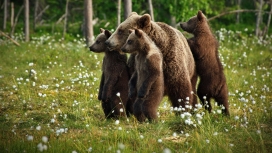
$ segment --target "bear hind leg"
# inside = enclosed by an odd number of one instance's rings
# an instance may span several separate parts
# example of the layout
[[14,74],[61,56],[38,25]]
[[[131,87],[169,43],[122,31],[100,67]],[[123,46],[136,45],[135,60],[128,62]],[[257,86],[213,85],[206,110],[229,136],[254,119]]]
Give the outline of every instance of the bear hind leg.
[[218,95],[214,97],[215,101],[217,102],[219,106],[223,106],[224,108],[222,109],[222,113],[228,116],[230,115],[229,110],[228,95],[227,85],[226,84],[224,85],[223,86]]
[[108,102],[102,101],[102,108],[106,118],[109,119],[109,118],[113,118],[114,116],[115,115],[111,112],[113,111],[111,106],[110,102],[106,101]]
[[211,112],[212,108],[210,101],[211,100],[211,96],[207,94],[203,93],[203,92],[200,87],[198,87],[197,94],[202,104],[205,108],[205,109],[209,111],[209,114]]
[[[180,83],[178,83],[171,85],[173,86],[168,86],[168,96],[171,102],[173,107],[176,108],[181,108],[179,107],[185,108],[186,102],[188,102],[188,97],[189,99],[189,104],[191,105],[193,104],[193,100],[191,92],[192,90],[192,85],[190,81],[186,82]],[[177,115],[180,113],[176,113]],[[183,79],[182,81],[184,81]],[[177,85],[178,84],[180,85]]]
[[160,102],[161,101],[157,101],[147,100],[149,101],[145,101],[142,106],[142,109],[144,114],[148,119],[151,122],[155,121],[156,122],[158,117],[157,114],[157,109]]
[[133,105],[133,113],[139,122],[144,122],[146,118],[143,112],[142,108],[143,100],[138,98],[137,98],[134,104]]

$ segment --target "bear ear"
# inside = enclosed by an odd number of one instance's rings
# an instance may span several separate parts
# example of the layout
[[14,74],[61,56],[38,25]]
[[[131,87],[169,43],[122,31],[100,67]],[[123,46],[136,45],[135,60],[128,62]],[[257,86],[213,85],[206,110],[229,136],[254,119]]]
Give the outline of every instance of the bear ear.
[[133,31],[133,29],[129,29],[129,33],[130,35]]
[[104,34],[105,34],[108,39],[112,34],[110,31],[106,30],[104,30]]
[[149,14],[144,14],[138,21],[138,27],[142,29],[143,28],[150,24],[151,20],[151,18]]
[[127,18],[128,18],[133,15],[139,15],[135,12],[131,12]]
[[139,38],[143,37],[142,36],[142,31],[138,30],[140,29],[135,29],[135,35]]
[[198,20],[200,21],[204,19],[205,18],[204,15],[201,10],[199,10],[197,16]]
[[100,33],[104,33],[105,30],[102,28],[100,28]]

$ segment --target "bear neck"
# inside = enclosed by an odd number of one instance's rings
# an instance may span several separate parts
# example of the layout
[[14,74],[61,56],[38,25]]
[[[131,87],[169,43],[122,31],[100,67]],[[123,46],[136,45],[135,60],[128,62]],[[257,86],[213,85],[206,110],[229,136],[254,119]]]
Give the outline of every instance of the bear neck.
[[127,58],[126,54],[121,54],[120,51],[115,51],[117,50],[110,51],[108,48],[106,52],[105,50],[105,54],[104,58],[109,59],[113,59],[110,61],[119,61],[127,63],[125,62],[127,62]]
[[[167,33],[164,31],[168,31],[169,29],[168,25],[164,24],[166,23],[159,22],[155,22],[151,21],[151,23],[149,27],[145,29],[142,30],[147,34],[151,41],[152,41],[156,44],[158,48],[163,48],[166,44],[164,43],[166,43],[165,39],[166,41],[169,37]],[[159,40],[158,38],[159,36]]]
[[198,24],[196,28],[193,33],[195,37],[198,36],[205,35],[203,36],[208,35],[212,35],[212,33],[208,24],[209,23],[203,22],[199,24]]

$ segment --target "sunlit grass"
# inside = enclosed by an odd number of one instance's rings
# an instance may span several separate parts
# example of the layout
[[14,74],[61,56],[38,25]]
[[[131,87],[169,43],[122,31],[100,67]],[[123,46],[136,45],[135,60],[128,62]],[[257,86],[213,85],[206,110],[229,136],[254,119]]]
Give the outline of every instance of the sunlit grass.
[[145,123],[139,124],[134,117],[124,118],[117,120],[106,120],[100,103],[97,99],[98,90],[100,79],[103,54],[96,54],[88,50],[84,44],[84,39],[77,37],[71,42],[66,42],[48,34],[41,37],[33,38],[31,42],[24,44],[22,33],[16,34],[14,39],[21,43],[21,47],[17,47],[4,38],[0,38],[1,58],[0,73],[0,150],[6,152],[104,152],[202,152],[272,152],[272,119],[271,115],[272,107],[271,79],[272,63],[272,36],[261,40],[241,32],[237,32],[221,29],[215,33],[220,41],[220,58],[224,66],[229,90],[230,117],[221,116],[221,108],[213,103],[213,110],[211,114],[207,113],[200,104],[192,113],[183,113],[179,116],[175,116],[173,112],[181,110],[172,108],[167,97],[164,98],[158,111],[159,119],[158,123]]

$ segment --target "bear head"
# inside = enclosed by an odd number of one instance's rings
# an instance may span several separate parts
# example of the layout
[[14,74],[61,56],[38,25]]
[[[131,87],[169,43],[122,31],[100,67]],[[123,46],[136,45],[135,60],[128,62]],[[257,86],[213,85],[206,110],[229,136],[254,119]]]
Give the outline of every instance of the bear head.
[[182,22],[180,23],[180,27],[185,31],[193,34],[197,34],[198,32],[199,29],[200,31],[199,26],[200,28],[202,23],[206,23],[207,21],[206,17],[205,16],[202,12],[202,11],[199,10],[197,15],[192,17],[193,18],[191,18],[186,22]]
[[126,42],[121,49],[121,50],[126,53],[130,53],[139,52],[137,51],[141,50],[141,39],[143,36],[143,31],[137,29],[133,30],[129,29],[129,32],[130,34],[127,39]]
[[100,29],[100,33],[96,38],[94,43],[89,47],[90,51],[97,52],[105,52],[107,49],[107,44],[106,46],[105,41],[111,36],[111,32],[107,30],[105,30],[101,28]]
[[130,33],[129,32],[130,29],[141,29],[144,31],[149,28],[150,28],[151,24],[151,18],[149,14],[139,15],[135,12],[132,12],[127,19],[120,24],[117,28],[116,30],[106,42],[107,45],[110,50],[120,50],[120,49],[125,43]]

